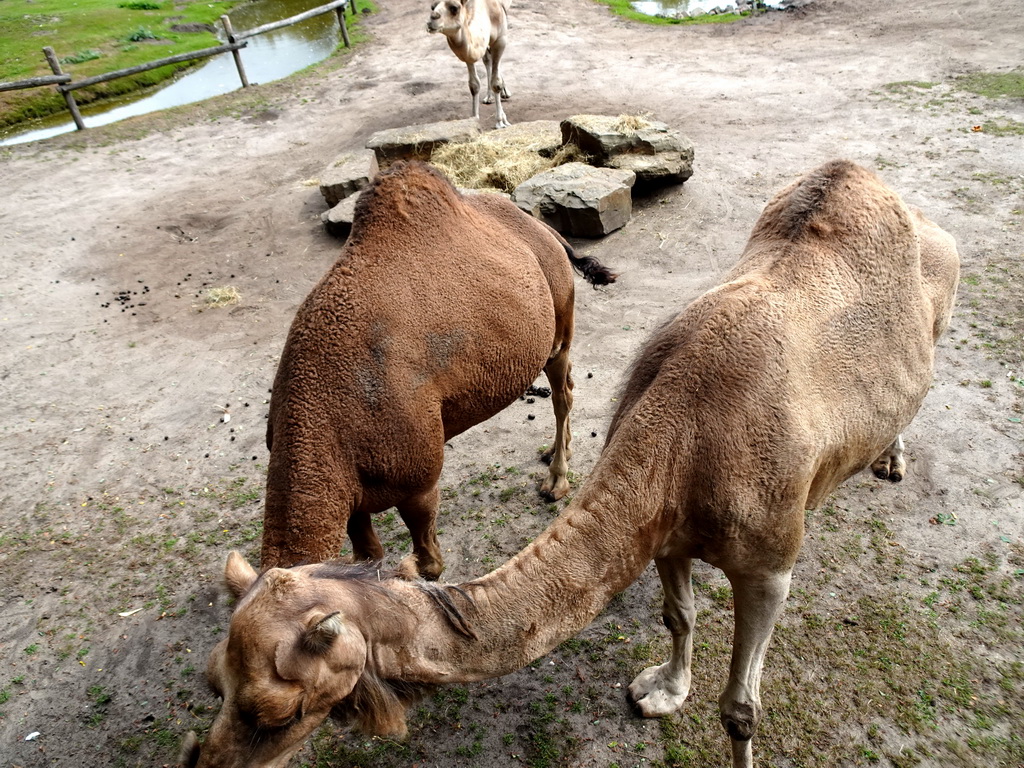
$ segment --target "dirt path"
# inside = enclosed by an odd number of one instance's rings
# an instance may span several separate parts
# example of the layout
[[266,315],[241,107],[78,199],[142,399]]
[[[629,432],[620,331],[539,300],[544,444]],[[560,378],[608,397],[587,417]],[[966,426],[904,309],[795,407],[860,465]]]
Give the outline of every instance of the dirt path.
[[[585,477],[599,450],[621,373],[648,332],[731,266],[764,202],[795,175],[839,155],[868,166],[958,238],[965,274],[952,328],[940,346],[934,389],[907,435],[911,473],[899,487],[882,486],[866,473],[850,480],[825,509],[808,515],[808,535],[787,612],[769,652],[763,694],[768,713],[754,748],[763,765],[1019,766],[1023,764],[1024,658],[1021,653],[1024,570],[1024,392],[1023,101],[981,98],[957,87],[957,76],[1021,67],[1022,16],[981,1],[817,0],[804,12],[772,13],[731,26],[655,28],[624,22],[588,0],[536,0],[515,7],[506,70],[512,122],[591,113],[649,113],[690,135],[698,155],[692,180],[637,204],[631,224],[603,240],[578,245],[623,273],[619,284],[597,293],[581,286],[578,303],[574,471]],[[0,153],[0,318],[4,486],[0,501],[0,766],[137,766],[171,763],[182,732],[207,727],[216,705],[201,679],[207,654],[227,624],[230,609],[216,588],[226,551],[240,547],[254,562],[259,538],[267,393],[290,317],[340,247],[318,224],[323,203],[312,180],[339,151],[360,146],[376,129],[465,117],[469,106],[464,69],[424,27],[426,7],[402,0],[386,0],[366,24],[373,41],[291,82]],[[710,568],[697,573],[699,617],[694,691],[680,716],[653,723],[631,715],[623,688],[639,670],[668,653],[653,568],[617,599],[597,622],[549,656],[508,678],[441,692],[412,713],[410,742],[369,741],[327,726],[300,756],[307,765],[724,765],[728,747],[714,707],[726,675],[731,616],[728,584]],[[450,581],[472,577],[502,562],[542,529],[556,511],[535,498],[536,451],[554,431],[549,403],[520,403],[451,443],[441,533]],[[401,523],[385,516],[380,523],[393,562],[408,544]],[[208,308],[204,289],[229,285],[241,292],[238,305]]]

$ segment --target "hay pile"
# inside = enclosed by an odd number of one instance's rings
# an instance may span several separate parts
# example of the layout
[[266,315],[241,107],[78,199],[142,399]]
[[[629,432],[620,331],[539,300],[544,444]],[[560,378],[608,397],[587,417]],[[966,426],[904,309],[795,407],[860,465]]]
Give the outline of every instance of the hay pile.
[[574,144],[560,146],[560,136],[553,138],[550,125],[533,127],[529,124],[522,124],[511,129],[489,132],[469,142],[446,144],[435,150],[431,157],[431,163],[444,173],[458,187],[510,193],[520,184],[535,175],[567,162],[587,160]]
[[225,286],[223,287],[214,287],[207,289],[205,297],[205,306],[211,308],[218,308],[232,305],[238,303],[241,297],[239,292],[235,286]]

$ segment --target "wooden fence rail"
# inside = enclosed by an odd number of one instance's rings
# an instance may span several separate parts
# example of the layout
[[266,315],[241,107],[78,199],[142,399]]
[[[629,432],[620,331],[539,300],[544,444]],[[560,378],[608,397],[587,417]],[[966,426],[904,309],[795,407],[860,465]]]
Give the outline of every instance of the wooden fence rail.
[[248,45],[249,38],[285,27],[330,12],[336,13],[345,47],[351,46],[345,18],[345,9],[348,4],[353,15],[357,12],[356,0],[334,0],[326,4],[277,22],[272,22],[250,30],[237,33],[233,31],[229,17],[225,15],[221,19],[228,42],[222,45],[167,57],[144,64],[122,69],[76,81],[61,70],[59,60],[52,48],[48,46],[43,48],[43,52],[54,75],[36,77],[18,81],[0,82],[0,91],[16,90],[54,85],[63,96],[77,129],[83,131],[86,127],[71,92],[77,89],[136,74],[172,64],[201,59],[231,51],[243,87],[249,86],[239,51]]
[[57,75],[41,76],[18,81],[4,82],[0,83],[0,91],[17,90],[50,85],[67,83],[72,80],[71,75],[65,74]]

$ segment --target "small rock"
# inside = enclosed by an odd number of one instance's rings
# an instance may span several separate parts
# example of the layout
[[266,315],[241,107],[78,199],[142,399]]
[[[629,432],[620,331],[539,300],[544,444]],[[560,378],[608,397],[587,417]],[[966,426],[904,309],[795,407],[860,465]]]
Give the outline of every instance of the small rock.
[[345,199],[361,191],[370,185],[378,170],[377,156],[372,150],[364,149],[344,153],[335,158],[320,176],[319,188],[328,206],[332,208]]

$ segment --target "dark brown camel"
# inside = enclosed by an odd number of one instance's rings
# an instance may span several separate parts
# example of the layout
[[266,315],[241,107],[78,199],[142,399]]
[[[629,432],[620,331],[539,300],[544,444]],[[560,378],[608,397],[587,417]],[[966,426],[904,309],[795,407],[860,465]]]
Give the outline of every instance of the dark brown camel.
[[402,566],[407,574],[436,578],[444,567],[435,529],[445,442],[500,411],[520,396],[543,369],[550,383],[557,426],[548,476],[539,490],[551,500],[566,495],[570,436],[568,417],[573,399],[569,355],[574,326],[574,266],[594,285],[610,283],[615,277],[591,258],[577,258],[563,238],[498,195],[460,195],[440,173],[423,163],[399,163],[379,175],[359,200],[352,232],[336,263],[300,306],[287,338],[273,387],[267,436],[270,452],[262,551],[264,568],[337,558],[347,529],[356,560],[379,559],[384,555],[369,516],[395,506],[412,534],[413,553]]

